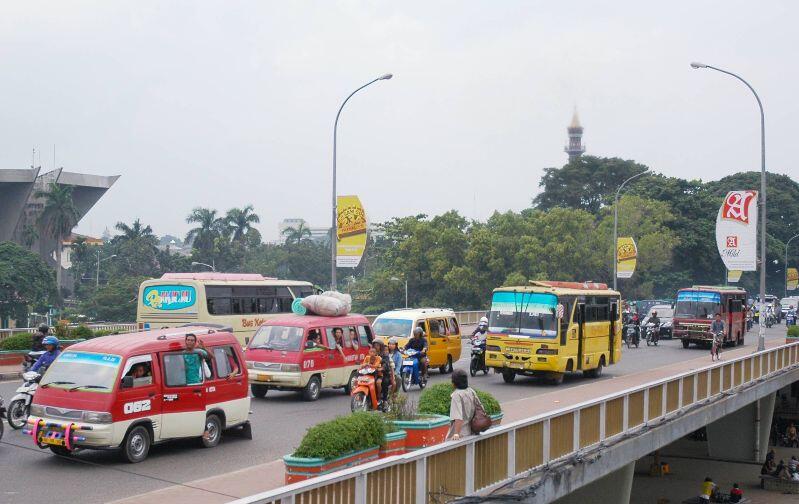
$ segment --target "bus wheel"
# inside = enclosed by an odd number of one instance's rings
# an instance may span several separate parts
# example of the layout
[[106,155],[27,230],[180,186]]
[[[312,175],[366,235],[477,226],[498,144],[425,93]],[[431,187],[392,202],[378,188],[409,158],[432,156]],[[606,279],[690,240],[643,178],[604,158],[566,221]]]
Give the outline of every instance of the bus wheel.
[[681,342],[682,342],[682,346],[684,349],[688,349],[690,344],[690,340],[686,339],[682,339]]
[[304,400],[309,401],[314,401],[318,399],[320,394],[321,383],[319,377],[315,375],[311,377],[309,381],[305,387],[302,391],[302,395]]
[[516,374],[514,371],[507,370],[503,370],[502,372],[502,376],[505,383],[511,383],[515,380]]
[[[603,359],[602,361],[600,361],[597,367],[593,369],[585,371],[584,370],[584,374],[588,377],[593,378],[597,378],[601,376],[603,368],[604,363]],[[562,377],[562,373],[561,376]],[[562,382],[562,378],[561,379]]]
[[344,388],[344,391],[345,395],[351,395],[352,390],[355,388],[356,381],[357,379],[357,374],[354,370],[350,376],[348,381]]
[[439,369],[440,373],[443,374],[447,374],[452,372],[453,368],[452,357],[448,354],[446,364],[442,365]]
[[124,459],[131,463],[136,463],[140,462],[146,458],[151,444],[150,434],[147,428],[139,424],[129,432],[125,438],[122,445],[122,454]]
[[252,396],[258,398],[262,398],[266,396],[268,391],[267,387],[263,385],[253,384],[250,385]]
[[737,344],[738,346],[742,346],[744,343],[744,337],[740,334],[738,335]]
[[[559,385],[563,383],[565,375],[565,373],[554,373],[548,377],[548,382],[553,385]],[[595,370],[591,370],[592,372]]]

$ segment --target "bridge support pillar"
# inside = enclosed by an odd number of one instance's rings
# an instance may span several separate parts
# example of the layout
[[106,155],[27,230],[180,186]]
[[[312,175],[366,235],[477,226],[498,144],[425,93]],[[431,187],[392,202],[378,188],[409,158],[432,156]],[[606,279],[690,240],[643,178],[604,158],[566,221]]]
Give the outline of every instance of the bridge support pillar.
[[708,452],[711,457],[724,460],[754,462],[763,463],[768,449],[769,436],[774,410],[776,393],[772,393],[706,426],[708,447]]
[[606,504],[629,504],[634,474],[635,460],[619,469],[589,484],[578,489],[566,496],[555,501],[554,504],[582,504],[594,502]]

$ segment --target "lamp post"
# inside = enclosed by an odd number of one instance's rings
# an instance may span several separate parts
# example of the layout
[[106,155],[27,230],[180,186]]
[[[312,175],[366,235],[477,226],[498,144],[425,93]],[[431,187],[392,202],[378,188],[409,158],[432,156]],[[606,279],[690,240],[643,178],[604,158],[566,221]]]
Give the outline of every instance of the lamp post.
[[784,264],[785,270],[785,288],[784,297],[788,297],[788,251],[790,243],[795,239],[799,238],[799,234],[797,234],[788,239],[786,243],[785,252],[785,260]]
[[[408,283],[407,278],[404,279],[405,293],[405,308],[408,308]],[[397,277],[391,277],[390,280],[395,281],[403,281],[403,280]]]
[[337,202],[336,179],[337,137],[337,126],[340,115],[344,107],[351,97],[359,91],[376,82],[382,80],[388,80],[392,78],[393,74],[387,73],[361,86],[348,95],[341,105],[337,112],[334,124],[333,150],[332,189],[332,208],[331,241],[331,290],[336,290],[336,269],[337,247],[336,233],[337,225]]
[[616,290],[617,286],[618,248],[617,244],[618,238],[618,201],[621,191],[627,183],[634,179],[647,173],[649,173],[649,169],[643,171],[624,180],[617,190],[614,199],[614,221],[613,244],[614,253],[613,262],[613,289]]
[[118,255],[114,254],[105,258],[101,259],[100,258],[100,251],[98,248],[97,252],[96,271],[96,289],[99,288],[99,281],[100,263],[107,260],[111,259],[117,256]]
[[[760,294],[760,314],[765,313],[766,260],[766,200],[766,173],[765,150],[765,127],[764,112],[761,100],[752,86],[745,80],[737,74],[709,65],[692,61],[691,67],[695,69],[711,69],[730,76],[737,79],[747,86],[754,96],[757,102],[760,113],[761,145],[761,191],[760,206],[761,219],[760,262],[760,284],[759,288]],[[759,323],[758,340],[758,345],[757,350],[761,351],[765,349],[765,326]]]
[[212,265],[200,262],[192,261],[191,264],[191,266],[204,266],[210,269],[212,270],[210,271],[216,272],[215,267]]

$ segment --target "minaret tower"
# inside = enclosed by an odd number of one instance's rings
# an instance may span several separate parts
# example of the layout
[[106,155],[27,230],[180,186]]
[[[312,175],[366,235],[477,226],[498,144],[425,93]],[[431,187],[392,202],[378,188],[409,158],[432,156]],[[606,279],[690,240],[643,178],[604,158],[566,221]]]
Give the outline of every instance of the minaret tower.
[[570,162],[582,155],[585,151],[585,147],[582,143],[583,127],[581,126],[576,108],[575,109],[571,123],[567,129],[568,133],[569,141],[568,145],[563,150],[568,154]]

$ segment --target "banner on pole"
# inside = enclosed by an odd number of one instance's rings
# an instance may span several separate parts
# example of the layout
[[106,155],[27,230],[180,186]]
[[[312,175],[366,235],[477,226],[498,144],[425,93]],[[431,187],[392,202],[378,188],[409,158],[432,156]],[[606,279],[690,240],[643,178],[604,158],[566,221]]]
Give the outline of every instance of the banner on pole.
[[757,229],[758,209],[757,205],[758,195],[757,191],[747,190],[743,191],[731,191],[727,193],[717,215],[716,228],[716,235],[717,247],[723,262],[728,270],[755,271],[757,267]]
[[617,278],[631,278],[635,270],[637,262],[637,247],[633,237],[619,237],[617,243]]
[[359,265],[366,246],[367,233],[367,221],[364,209],[357,195],[337,196],[337,227],[336,232],[337,248],[336,267],[343,267],[354,268]]
[[742,275],[742,271],[740,270],[727,270],[727,279],[728,283],[737,283],[739,282]]
[[787,290],[796,290],[799,285],[799,270],[796,268],[787,268]]

